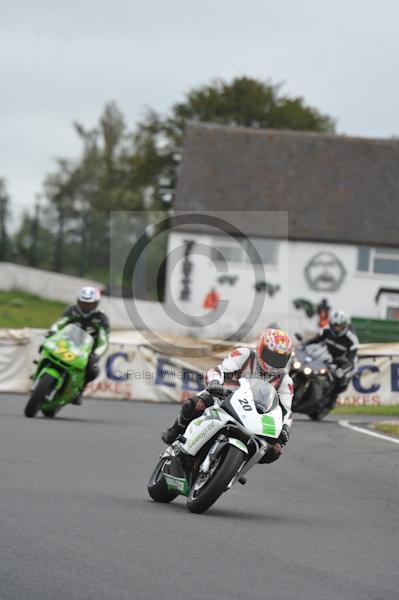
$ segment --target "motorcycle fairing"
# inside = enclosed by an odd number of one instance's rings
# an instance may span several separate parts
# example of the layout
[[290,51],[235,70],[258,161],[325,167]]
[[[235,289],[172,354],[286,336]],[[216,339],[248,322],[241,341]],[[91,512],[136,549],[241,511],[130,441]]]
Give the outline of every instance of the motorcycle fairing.
[[201,417],[193,420],[188,426],[184,434],[186,441],[183,446],[184,451],[194,457],[204,445],[219,431],[232,421],[230,416],[221,409],[212,407],[206,409]]
[[[281,408],[278,404],[272,410],[265,414],[259,414],[257,410],[254,402],[250,384],[245,378],[240,378],[240,387],[230,396],[229,401],[236,419],[243,426],[243,430],[251,434],[277,439],[281,433],[283,416]],[[184,434],[186,440],[183,446],[184,451],[194,457],[202,447],[222,429],[235,422],[231,415],[221,408],[212,407],[206,409],[203,414],[189,424]]]
[[277,439],[281,433],[283,416],[281,408],[278,404],[270,411],[264,414],[258,412],[254,402],[249,381],[244,378],[240,378],[240,387],[234,392],[230,398],[230,404],[241,422],[249,432],[255,435],[265,436]]

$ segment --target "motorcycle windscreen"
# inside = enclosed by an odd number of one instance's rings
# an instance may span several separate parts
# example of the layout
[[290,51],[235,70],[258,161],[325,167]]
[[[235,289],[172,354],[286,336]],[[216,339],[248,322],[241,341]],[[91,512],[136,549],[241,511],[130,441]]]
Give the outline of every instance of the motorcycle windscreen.
[[74,324],[69,324],[61,330],[61,337],[75,347],[75,348],[80,349],[85,347],[91,349],[93,345],[94,341],[92,336],[87,332],[80,327]]
[[94,343],[93,337],[88,333],[75,324],[69,324],[54,335],[49,338],[45,343],[45,347],[48,352],[58,360],[67,365],[82,369],[86,368],[89,355]]
[[272,385],[261,379],[247,379],[241,378],[239,389],[234,392],[230,398],[230,403],[233,409],[243,426],[252,434],[274,438],[278,438],[282,428],[282,411],[279,405],[277,393]]

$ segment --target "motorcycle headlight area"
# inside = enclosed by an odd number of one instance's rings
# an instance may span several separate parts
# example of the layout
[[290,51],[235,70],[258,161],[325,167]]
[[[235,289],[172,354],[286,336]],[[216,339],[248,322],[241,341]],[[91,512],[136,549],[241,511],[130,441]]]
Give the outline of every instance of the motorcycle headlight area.
[[308,367],[306,367],[303,369],[303,373],[306,375],[308,375],[312,374],[312,368]]
[[77,357],[81,355],[81,353],[80,352],[72,351],[71,349],[65,350],[67,349],[57,349],[53,351],[53,355],[64,363],[70,363],[74,361]]
[[296,370],[301,368],[301,362],[297,360],[296,359],[293,363],[293,368],[296,369]]

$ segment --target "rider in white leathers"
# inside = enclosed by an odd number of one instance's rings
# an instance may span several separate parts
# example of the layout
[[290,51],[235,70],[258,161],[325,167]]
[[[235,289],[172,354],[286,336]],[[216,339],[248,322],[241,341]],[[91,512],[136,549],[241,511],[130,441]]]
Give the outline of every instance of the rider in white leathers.
[[267,329],[259,339],[256,351],[245,347],[240,347],[234,350],[215,368],[208,371],[206,379],[209,391],[205,390],[184,403],[175,423],[162,435],[163,442],[170,444],[184,431],[191,420],[200,416],[206,408],[213,405],[213,398],[210,392],[215,391],[223,386],[233,388],[238,385],[238,378],[243,377],[250,379],[259,378],[265,380],[276,388],[283,414],[283,428],[277,443],[268,451],[261,462],[272,462],[278,459],[282,450],[282,445],[286,444],[288,440],[292,423],[292,414],[291,407],[294,388],[292,379],[285,370],[292,351],[291,339],[283,331],[275,329]]

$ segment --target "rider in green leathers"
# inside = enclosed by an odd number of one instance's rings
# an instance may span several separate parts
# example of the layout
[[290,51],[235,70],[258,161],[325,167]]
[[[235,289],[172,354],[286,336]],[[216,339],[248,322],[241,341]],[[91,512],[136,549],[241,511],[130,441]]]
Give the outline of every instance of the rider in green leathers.
[[[93,349],[87,365],[84,385],[93,380],[98,376],[99,372],[98,360],[104,354],[108,346],[110,325],[108,318],[104,312],[98,309],[98,307],[101,297],[100,291],[96,288],[87,286],[83,288],[79,291],[76,304],[72,305],[66,309],[61,318],[52,325],[47,335],[51,335],[60,330],[70,323],[75,323],[94,337],[94,342]],[[74,404],[81,405],[81,396],[84,390],[82,389],[80,394],[73,400]]]

